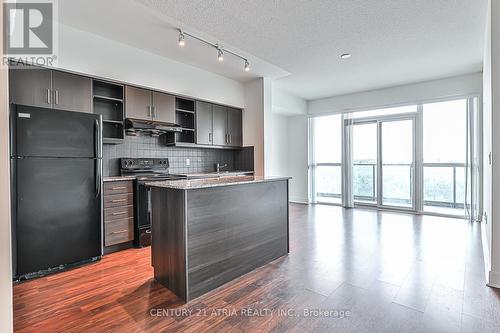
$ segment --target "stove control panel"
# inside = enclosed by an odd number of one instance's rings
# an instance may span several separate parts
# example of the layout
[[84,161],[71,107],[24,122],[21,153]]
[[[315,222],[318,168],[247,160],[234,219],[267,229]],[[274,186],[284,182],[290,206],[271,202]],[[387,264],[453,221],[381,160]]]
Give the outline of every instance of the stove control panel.
[[157,170],[168,169],[169,165],[168,158],[120,158],[121,170]]

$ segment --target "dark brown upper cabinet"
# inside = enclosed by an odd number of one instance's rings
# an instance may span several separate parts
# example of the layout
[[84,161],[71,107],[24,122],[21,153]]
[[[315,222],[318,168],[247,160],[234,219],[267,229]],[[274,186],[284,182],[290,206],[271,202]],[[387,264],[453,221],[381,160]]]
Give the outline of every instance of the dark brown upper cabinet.
[[205,102],[197,101],[196,104],[196,143],[204,145],[211,145],[213,141],[212,122],[212,104]]
[[243,145],[242,138],[242,110],[228,107],[227,110],[227,125],[228,133],[227,144],[230,146],[235,146],[239,147]]
[[176,123],[175,102],[175,96],[163,93],[157,92],[153,92],[152,100],[153,104],[153,120],[163,122],[172,123]]
[[227,145],[228,142],[227,137],[228,132],[227,123],[227,107],[218,105],[213,105],[212,109],[213,111],[213,144],[221,146]]
[[90,113],[92,110],[92,82],[90,78],[83,76],[42,68],[31,67],[22,69],[11,68],[9,72],[10,92],[10,102],[16,104],[57,109],[69,111],[84,112]]
[[53,109],[76,111],[79,112],[91,112],[92,108],[92,79],[78,75],[57,71],[52,71],[53,103]]
[[225,146],[238,147],[242,146],[242,110],[205,102],[197,101],[196,104],[196,143],[203,145]]
[[176,123],[175,114],[175,96],[150,90],[128,86],[125,87],[125,101],[126,117],[135,119],[156,121],[172,123]]
[[125,88],[125,100],[126,118],[130,118],[146,120],[152,120],[151,97],[151,91],[149,90],[127,86]]

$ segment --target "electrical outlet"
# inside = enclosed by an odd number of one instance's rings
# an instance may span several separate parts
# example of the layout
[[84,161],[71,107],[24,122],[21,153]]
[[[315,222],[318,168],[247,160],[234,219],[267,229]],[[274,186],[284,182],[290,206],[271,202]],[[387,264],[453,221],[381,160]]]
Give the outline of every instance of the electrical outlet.
[[188,158],[186,158],[185,162],[187,167],[188,166],[190,165],[190,159]]

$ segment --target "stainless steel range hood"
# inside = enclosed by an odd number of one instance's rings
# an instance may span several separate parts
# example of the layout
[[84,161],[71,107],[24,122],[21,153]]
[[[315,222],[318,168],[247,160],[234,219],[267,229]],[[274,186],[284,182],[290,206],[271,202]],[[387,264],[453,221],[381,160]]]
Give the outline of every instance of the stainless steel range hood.
[[151,121],[130,118],[126,118],[126,129],[127,135],[137,135],[144,134],[154,136],[159,136],[168,132],[182,132],[182,127],[176,124],[163,122]]

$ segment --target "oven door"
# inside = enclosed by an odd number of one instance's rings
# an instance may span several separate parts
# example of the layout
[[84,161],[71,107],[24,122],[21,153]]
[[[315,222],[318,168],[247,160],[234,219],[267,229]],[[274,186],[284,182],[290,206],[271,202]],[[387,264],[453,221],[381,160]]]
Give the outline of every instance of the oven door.
[[151,243],[151,211],[149,187],[145,186],[144,182],[138,181],[136,187],[136,208],[135,229],[134,242],[136,246],[140,247],[149,246]]

